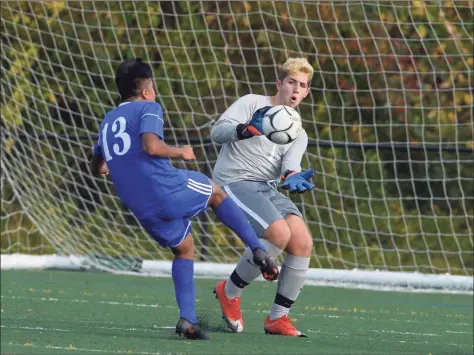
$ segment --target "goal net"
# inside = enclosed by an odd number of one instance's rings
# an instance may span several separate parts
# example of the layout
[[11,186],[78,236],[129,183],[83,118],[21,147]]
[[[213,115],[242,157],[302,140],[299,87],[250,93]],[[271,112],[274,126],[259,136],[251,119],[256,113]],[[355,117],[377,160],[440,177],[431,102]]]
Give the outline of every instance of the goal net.
[[[150,239],[115,194],[111,180],[91,177],[88,163],[100,123],[106,112],[117,105],[118,94],[114,84],[114,70],[124,58],[141,57],[153,65],[159,100],[165,111],[166,141],[171,144],[193,144],[197,158],[194,162],[173,162],[176,167],[197,170],[210,176],[220,147],[209,140],[210,127],[224,110],[240,96],[249,93],[274,95],[277,73],[288,56],[305,56],[315,68],[310,94],[299,108],[310,141],[302,166],[316,169],[314,191],[291,197],[302,212],[315,242],[310,267],[336,276],[340,270],[375,270],[392,275],[450,274],[468,284],[473,272],[473,216],[474,212],[473,125],[473,1],[391,1],[104,1],[2,1],[1,92],[2,117],[1,150],[1,261],[19,254],[61,257],[98,268],[134,270],[171,259],[171,253]],[[244,247],[209,211],[194,220],[193,232],[198,260],[222,264],[235,264]]]

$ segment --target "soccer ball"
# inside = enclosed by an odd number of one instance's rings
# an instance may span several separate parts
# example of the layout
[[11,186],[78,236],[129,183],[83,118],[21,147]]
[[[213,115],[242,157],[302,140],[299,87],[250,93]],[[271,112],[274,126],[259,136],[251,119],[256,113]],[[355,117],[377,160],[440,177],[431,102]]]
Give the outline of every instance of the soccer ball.
[[284,105],[281,105],[270,108],[265,114],[262,121],[262,133],[271,141],[277,144],[288,144],[296,139],[302,131],[302,127],[301,118],[297,111],[290,107]]

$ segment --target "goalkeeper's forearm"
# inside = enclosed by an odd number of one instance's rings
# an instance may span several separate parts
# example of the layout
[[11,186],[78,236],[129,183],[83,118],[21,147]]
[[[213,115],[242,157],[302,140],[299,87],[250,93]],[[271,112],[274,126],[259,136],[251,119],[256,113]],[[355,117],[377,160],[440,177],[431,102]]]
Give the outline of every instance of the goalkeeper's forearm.
[[216,143],[220,144],[224,144],[234,142],[239,140],[236,129],[237,125],[236,123],[226,122],[218,122],[211,128],[211,140]]

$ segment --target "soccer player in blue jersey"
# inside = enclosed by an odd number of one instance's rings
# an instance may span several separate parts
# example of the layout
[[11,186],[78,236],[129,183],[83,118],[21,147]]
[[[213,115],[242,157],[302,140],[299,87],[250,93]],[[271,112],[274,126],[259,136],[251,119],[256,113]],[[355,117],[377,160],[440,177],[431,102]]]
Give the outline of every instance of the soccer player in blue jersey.
[[170,158],[189,160],[195,159],[192,146],[181,147],[169,146],[164,140],[163,127],[164,123],[162,107],[155,101],[156,93],[151,66],[140,59],[122,61],[116,72],[115,81],[122,100],[120,105],[107,113],[100,127],[98,143],[94,147],[91,163],[91,169],[94,174],[104,176],[110,174],[118,196],[137,218],[143,227],[161,246],[170,248],[174,255],[172,266],[172,275],[177,303],[180,311],[180,318],[176,327],[176,333],[190,339],[210,339],[201,327],[195,312],[194,258],[194,244],[191,234],[191,219],[209,207],[213,208],[218,219],[238,235],[241,239],[253,252],[253,260],[266,280],[274,280],[278,278],[278,267],[269,257],[242,211],[222,189],[205,175],[198,172],[178,169],[171,165]]

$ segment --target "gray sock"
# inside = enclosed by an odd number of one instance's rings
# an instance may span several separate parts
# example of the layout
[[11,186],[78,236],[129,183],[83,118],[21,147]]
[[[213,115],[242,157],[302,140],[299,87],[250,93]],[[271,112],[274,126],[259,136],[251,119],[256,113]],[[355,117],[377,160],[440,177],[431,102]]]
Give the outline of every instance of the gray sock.
[[310,261],[310,258],[304,257],[300,257],[287,254],[283,263],[278,281],[277,292],[270,316],[270,320],[276,319],[288,314],[291,306],[295,301],[300,293],[306,279]]
[[[245,286],[257,278],[261,274],[260,270],[253,262],[253,255],[249,247],[247,248],[238,263],[233,273],[226,283],[225,290],[227,297],[231,299],[236,297],[240,297]],[[265,248],[271,259],[275,260],[282,252],[282,250],[278,248],[262,237],[260,241]]]

